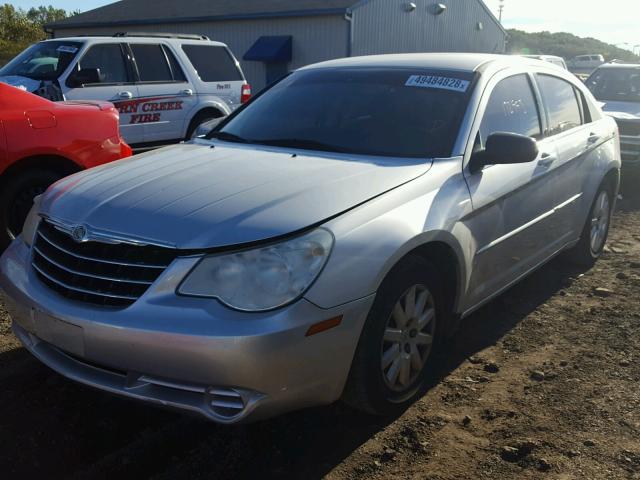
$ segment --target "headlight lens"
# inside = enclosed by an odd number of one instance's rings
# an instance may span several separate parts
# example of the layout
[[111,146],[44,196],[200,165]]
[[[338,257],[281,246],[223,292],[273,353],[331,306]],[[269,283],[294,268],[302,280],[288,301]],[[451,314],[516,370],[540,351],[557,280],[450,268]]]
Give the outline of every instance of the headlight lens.
[[33,205],[25,221],[21,235],[24,242],[29,246],[33,245],[32,244],[41,218],[39,214],[39,210],[41,197],[40,195],[36,197],[35,196]]
[[255,249],[228,254],[213,255],[203,258],[195,268],[186,278],[177,291],[182,295],[216,298],[229,307],[245,311],[265,311],[283,306],[299,298],[310,286],[320,273],[328,258],[333,244],[333,235],[327,230],[320,228],[301,236],[284,242]]

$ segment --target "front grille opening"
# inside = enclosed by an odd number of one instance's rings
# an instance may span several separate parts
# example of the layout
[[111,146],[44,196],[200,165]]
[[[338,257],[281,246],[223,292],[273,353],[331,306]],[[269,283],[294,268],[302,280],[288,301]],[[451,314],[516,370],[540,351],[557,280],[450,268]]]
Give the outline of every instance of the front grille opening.
[[226,388],[215,388],[213,387],[208,390],[207,400],[210,408],[217,414],[223,417],[230,418],[235,417],[243,411],[245,407],[245,403],[241,394],[234,389]]
[[177,256],[177,250],[162,247],[104,243],[95,241],[77,243],[69,236],[44,220],[40,224],[33,247],[33,258],[32,265],[41,281],[54,291],[68,299],[107,307],[124,308],[130,305],[143,295],[152,284]]

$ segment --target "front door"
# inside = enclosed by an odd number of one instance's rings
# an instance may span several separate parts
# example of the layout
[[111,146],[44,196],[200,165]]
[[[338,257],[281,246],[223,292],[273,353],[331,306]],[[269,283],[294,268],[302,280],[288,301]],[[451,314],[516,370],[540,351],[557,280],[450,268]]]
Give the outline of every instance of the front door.
[[469,295],[465,310],[498,292],[527,272],[547,255],[555,233],[550,230],[553,205],[553,193],[548,181],[549,165],[556,157],[555,147],[552,141],[542,139],[543,126],[539,101],[532,88],[532,81],[527,73],[505,77],[488,88],[491,93],[481,104],[486,106],[476,131],[474,151],[482,150],[488,137],[495,132],[509,132],[521,134],[538,139],[539,157],[530,163],[499,165],[490,165],[472,174],[466,166],[465,174],[473,205],[473,213],[463,221],[474,241],[472,276],[468,288]]
[[[82,56],[77,65],[64,83],[64,92],[66,100],[99,100],[112,102],[118,109],[120,113],[120,133],[127,143],[132,144],[143,142],[144,136],[143,127],[133,121],[138,100],[138,89],[134,81],[124,45],[119,43],[99,43],[91,46]],[[99,73],[99,82],[75,86],[70,82],[75,72],[83,69],[97,69]]]

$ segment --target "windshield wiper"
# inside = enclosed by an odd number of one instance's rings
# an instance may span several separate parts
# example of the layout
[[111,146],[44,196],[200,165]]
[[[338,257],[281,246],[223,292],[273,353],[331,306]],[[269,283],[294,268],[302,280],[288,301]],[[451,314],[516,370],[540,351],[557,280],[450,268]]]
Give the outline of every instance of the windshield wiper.
[[283,138],[281,139],[273,139],[257,140],[253,143],[264,145],[296,148],[331,152],[344,153],[354,153],[354,150],[347,148],[333,145],[318,141],[305,139],[291,138]]
[[204,138],[211,139],[213,138],[225,141],[237,143],[250,143],[250,141],[244,138],[232,133],[221,131],[212,131]]

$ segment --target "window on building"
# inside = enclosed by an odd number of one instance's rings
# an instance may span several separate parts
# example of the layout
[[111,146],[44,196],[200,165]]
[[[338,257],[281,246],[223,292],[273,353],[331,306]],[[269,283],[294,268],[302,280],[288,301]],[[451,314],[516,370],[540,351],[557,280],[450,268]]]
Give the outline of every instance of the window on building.
[[206,45],[182,45],[182,48],[192,64],[201,80],[205,82],[238,81],[243,79],[241,74],[234,60],[225,47]]
[[492,134],[498,132],[516,133],[535,138],[541,137],[541,126],[539,114],[535,98],[529,80],[526,75],[522,74],[507,78],[499,82],[494,89],[489,99],[480,128],[481,145],[485,145],[488,137]]
[[568,82],[560,78],[548,75],[537,75],[538,84],[547,110],[549,115],[549,122],[548,135],[554,135],[576,127],[582,124],[582,119],[580,106],[574,86]]

